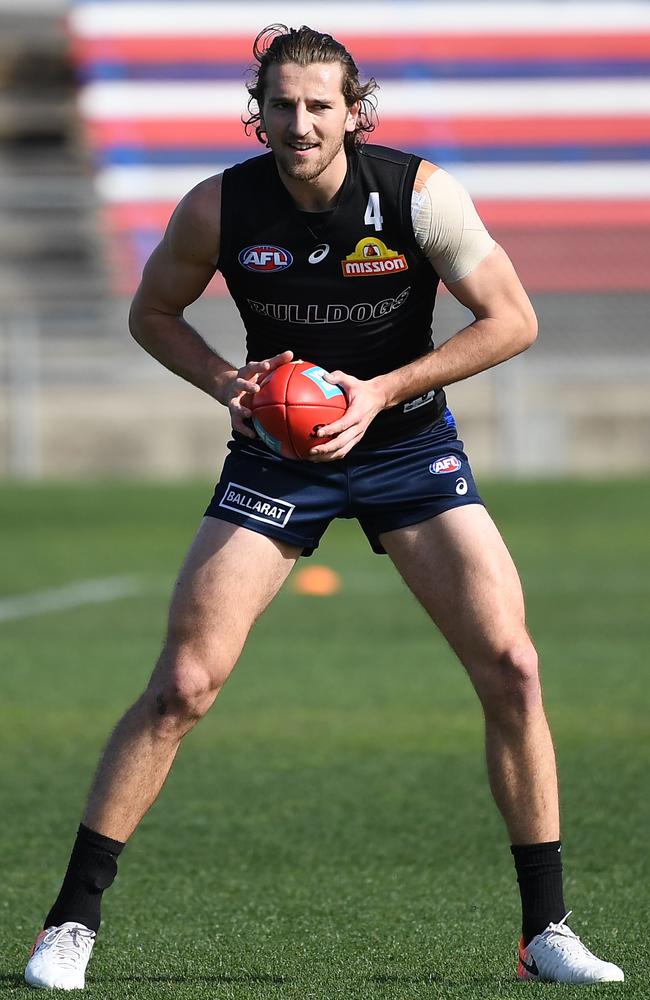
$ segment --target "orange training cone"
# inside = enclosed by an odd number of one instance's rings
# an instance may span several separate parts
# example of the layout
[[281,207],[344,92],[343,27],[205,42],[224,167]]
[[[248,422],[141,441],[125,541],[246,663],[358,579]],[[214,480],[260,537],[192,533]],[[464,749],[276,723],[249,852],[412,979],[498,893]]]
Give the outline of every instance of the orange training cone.
[[341,590],[342,582],[338,573],[325,565],[315,565],[298,570],[293,579],[293,590],[300,594],[315,596],[331,596]]

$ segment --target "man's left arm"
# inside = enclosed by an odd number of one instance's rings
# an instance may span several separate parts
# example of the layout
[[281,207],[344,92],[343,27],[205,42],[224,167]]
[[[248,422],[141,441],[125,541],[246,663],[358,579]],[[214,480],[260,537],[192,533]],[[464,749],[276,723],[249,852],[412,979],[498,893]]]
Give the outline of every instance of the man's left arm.
[[362,437],[371,421],[381,410],[469,377],[496,365],[522,352],[534,342],[537,334],[537,322],[533,308],[509,258],[501,246],[495,245],[485,258],[465,277],[446,284],[451,294],[474,314],[475,320],[440,346],[424,356],[399,369],[366,381],[359,380],[340,371],[332,372],[328,379],[342,386],[350,404],[344,417],[324,429],[324,433],[337,435],[332,441],[311,450],[315,461],[328,461],[342,458]]

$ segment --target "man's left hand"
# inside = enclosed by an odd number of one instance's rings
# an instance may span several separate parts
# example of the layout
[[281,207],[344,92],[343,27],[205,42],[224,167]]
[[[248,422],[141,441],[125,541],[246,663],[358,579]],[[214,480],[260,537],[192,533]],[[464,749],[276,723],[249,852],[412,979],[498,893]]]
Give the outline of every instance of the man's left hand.
[[377,379],[363,381],[339,371],[334,371],[324,376],[325,381],[339,385],[345,393],[348,403],[347,411],[341,418],[321,428],[318,432],[317,437],[327,437],[334,435],[333,440],[315,446],[310,452],[310,461],[319,462],[341,460],[362,438],[372,420],[386,405],[386,398]]

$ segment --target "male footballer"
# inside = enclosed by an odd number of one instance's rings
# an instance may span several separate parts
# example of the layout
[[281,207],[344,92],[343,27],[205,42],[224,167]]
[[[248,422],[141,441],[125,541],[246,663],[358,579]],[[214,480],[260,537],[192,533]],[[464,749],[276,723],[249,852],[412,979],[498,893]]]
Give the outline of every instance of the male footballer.
[[[489,784],[508,831],[521,897],[523,919],[517,973],[519,979],[574,983],[623,981],[623,970],[594,956],[568,926],[563,890],[555,755],[542,702],[535,650],[526,628],[521,587],[514,564],[478,493],[443,387],[505,361],[529,347],[538,332],[533,309],[505,252],[490,238],[464,188],[443,170],[411,154],[361,142],[372,128],[370,99],[376,82],[360,84],[356,65],[344,46],[325,33],[275,25],[261,33],[253,46],[257,62],[248,123],[271,150],[203,181],[180,202],[159,245],[149,259],[131,309],[132,336],[158,361],[229,408],[233,435],[221,477],[183,565],[172,597],[166,643],[146,688],[117,725],[103,752],[59,895],[47,915],[26,969],[26,981],[34,987],[80,989],[100,922],[101,896],[116,877],[118,856],[164,784],[183,736],[207,713],[234,666],[254,622],[280,589],[298,558],[312,554],[332,518],[355,516],[376,553],[385,553],[463,663],[483,707]],[[285,460],[257,437],[251,425],[251,401],[261,377],[296,357],[323,367],[348,396],[348,412],[329,425],[307,461]],[[184,309],[201,295],[217,268],[221,271],[246,327],[248,362],[239,370],[214,351],[183,318]],[[436,349],[431,338],[432,313],[439,280],[475,319]],[[258,497],[272,498],[273,505],[253,510]]]

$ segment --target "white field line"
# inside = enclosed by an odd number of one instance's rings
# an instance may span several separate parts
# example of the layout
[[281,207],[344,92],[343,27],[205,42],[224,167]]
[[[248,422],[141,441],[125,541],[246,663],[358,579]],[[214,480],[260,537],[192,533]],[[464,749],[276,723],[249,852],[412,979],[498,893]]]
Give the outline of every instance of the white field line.
[[36,616],[44,613],[65,611],[85,605],[103,603],[138,595],[152,590],[152,583],[140,577],[131,575],[77,581],[63,586],[0,599],[0,622],[9,621]]
[[[66,611],[86,605],[104,603],[147,593],[166,593],[172,586],[172,577],[149,579],[132,575],[80,581],[56,588],[0,599],[0,623],[47,613]],[[342,591],[344,595],[368,596],[393,595],[406,592],[406,586],[397,574],[384,575],[363,571],[354,571],[343,574]],[[571,594],[585,591],[593,580],[582,574],[571,574],[560,579],[548,577],[544,574],[524,574],[524,588],[526,592],[554,590],[559,593]],[[627,574],[614,579],[603,578],[593,588],[609,593],[643,594],[646,577]],[[289,583],[283,590],[283,596],[302,599],[304,595],[296,594]]]

